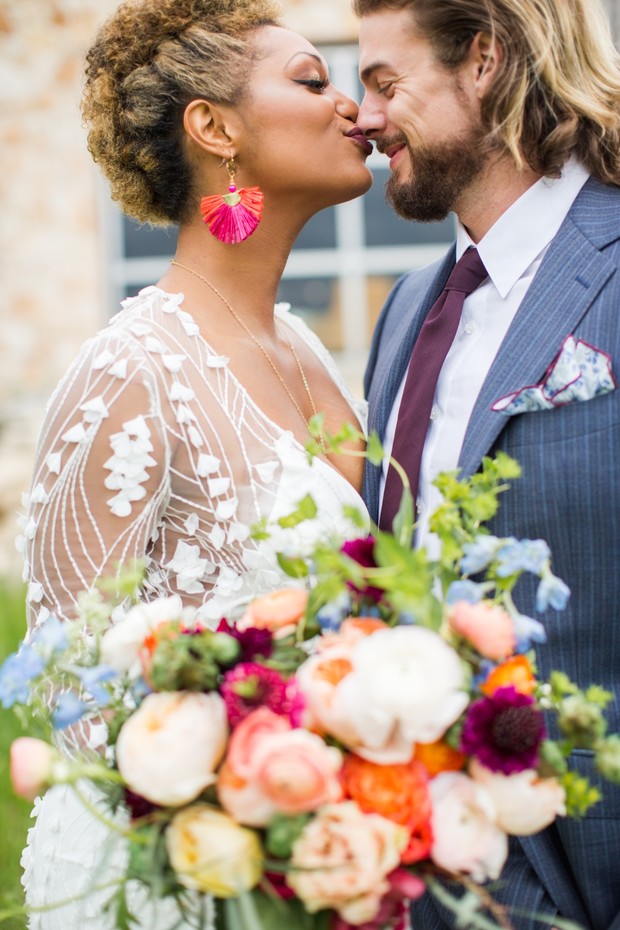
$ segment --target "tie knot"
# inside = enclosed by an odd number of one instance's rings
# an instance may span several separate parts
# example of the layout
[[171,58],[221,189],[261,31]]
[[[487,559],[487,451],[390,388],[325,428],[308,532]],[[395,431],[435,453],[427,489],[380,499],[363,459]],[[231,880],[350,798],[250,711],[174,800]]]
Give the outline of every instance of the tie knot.
[[487,272],[484,266],[477,250],[472,247],[468,248],[455,265],[445,285],[445,290],[455,290],[467,294],[472,293],[482,282],[487,276]]

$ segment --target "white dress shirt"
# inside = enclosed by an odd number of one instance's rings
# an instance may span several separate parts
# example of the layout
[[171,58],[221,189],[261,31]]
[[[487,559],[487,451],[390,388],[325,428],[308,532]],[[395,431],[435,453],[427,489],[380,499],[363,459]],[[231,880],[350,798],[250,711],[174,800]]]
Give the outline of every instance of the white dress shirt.
[[[466,299],[456,336],[443,364],[437,383],[421,465],[418,501],[419,525],[416,535],[416,546],[424,545],[435,555],[437,539],[428,530],[428,519],[441,501],[440,492],[430,483],[440,471],[456,470],[468,423],[477,398],[495,357],[551,241],[558,231],[576,197],[589,176],[582,164],[572,159],[567,162],[559,179],[541,178],[505,211],[476,246],[463,226],[458,224],[456,254],[457,261],[469,246],[475,246],[489,275],[488,279]],[[381,501],[387,472],[387,457],[391,451],[406,376],[405,372],[388,420],[384,441],[386,456],[383,467]]]

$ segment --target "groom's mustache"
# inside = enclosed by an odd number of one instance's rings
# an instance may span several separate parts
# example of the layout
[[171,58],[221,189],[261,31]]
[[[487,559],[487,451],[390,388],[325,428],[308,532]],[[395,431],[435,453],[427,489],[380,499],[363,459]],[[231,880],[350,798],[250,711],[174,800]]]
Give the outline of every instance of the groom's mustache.
[[408,141],[405,135],[400,133],[390,136],[382,137],[372,140],[375,142],[376,148],[381,154],[385,154],[386,150],[391,147],[397,145],[408,145]]

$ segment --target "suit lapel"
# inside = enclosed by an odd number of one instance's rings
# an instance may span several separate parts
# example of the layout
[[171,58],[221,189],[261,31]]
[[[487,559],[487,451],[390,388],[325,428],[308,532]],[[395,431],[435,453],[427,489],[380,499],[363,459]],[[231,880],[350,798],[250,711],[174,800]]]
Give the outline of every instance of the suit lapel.
[[476,402],[469,423],[459,461],[465,475],[474,473],[510,418],[491,409],[492,404],[502,396],[540,380],[559,352],[564,338],[575,329],[615,269],[614,265],[594,247],[569,217],[549,249],[496,356]]

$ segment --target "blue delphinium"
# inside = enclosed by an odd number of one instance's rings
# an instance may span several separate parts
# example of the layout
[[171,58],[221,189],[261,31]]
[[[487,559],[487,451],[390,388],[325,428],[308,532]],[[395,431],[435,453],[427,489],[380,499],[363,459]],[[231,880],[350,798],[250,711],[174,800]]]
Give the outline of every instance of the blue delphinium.
[[109,681],[117,676],[117,672],[112,666],[101,664],[96,666],[74,669],[75,673],[80,679],[85,690],[90,693],[97,703],[101,706],[105,706],[110,703],[111,696],[109,692],[102,684]]
[[549,564],[550,556],[550,551],[546,542],[540,539],[534,540],[528,539],[518,540],[514,538],[507,538],[496,553],[496,572],[499,577],[508,577],[522,571],[540,575]]
[[30,692],[29,683],[43,672],[46,663],[42,656],[29,645],[23,644],[17,652],[10,655],[0,668],[0,701],[5,708],[10,708],[16,703],[27,704]]
[[63,729],[79,721],[88,709],[88,705],[82,701],[72,692],[67,692],[59,696],[52,715],[52,724],[55,729]]
[[503,541],[494,536],[488,535],[480,535],[475,538],[473,542],[465,544],[463,547],[464,554],[460,563],[460,567],[463,573],[467,575],[475,574],[482,571],[490,565],[495,559],[497,552]]
[[570,594],[570,590],[566,584],[559,578],[548,571],[543,576],[538,587],[536,597],[536,610],[542,612],[551,607],[557,610],[563,610],[567,604]]
[[446,594],[446,602],[449,606],[460,601],[470,604],[475,604],[480,602],[485,594],[485,586],[474,582],[468,579],[456,581],[451,583]]

